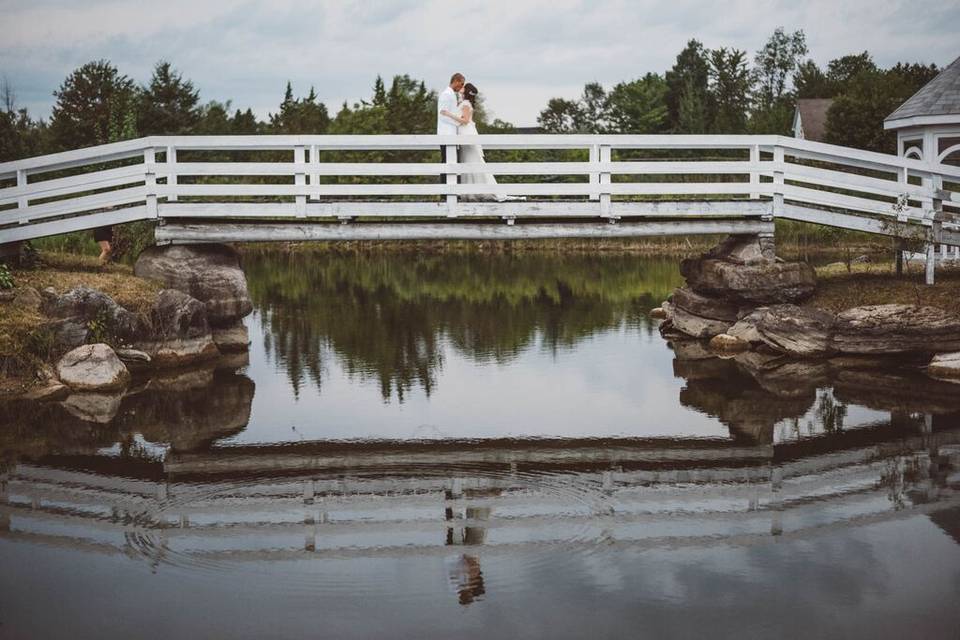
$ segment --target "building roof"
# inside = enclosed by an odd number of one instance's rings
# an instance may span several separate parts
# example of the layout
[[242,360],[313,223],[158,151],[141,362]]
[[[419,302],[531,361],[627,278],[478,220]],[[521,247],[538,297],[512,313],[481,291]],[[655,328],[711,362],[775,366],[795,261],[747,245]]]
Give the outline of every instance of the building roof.
[[816,141],[822,141],[824,137],[827,117],[827,113],[833,101],[832,99],[798,99],[794,120],[794,127],[796,132],[796,123],[799,117],[804,139]]
[[885,129],[899,128],[907,126],[948,122],[960,122],[960,56],[906,101],[884,120]]

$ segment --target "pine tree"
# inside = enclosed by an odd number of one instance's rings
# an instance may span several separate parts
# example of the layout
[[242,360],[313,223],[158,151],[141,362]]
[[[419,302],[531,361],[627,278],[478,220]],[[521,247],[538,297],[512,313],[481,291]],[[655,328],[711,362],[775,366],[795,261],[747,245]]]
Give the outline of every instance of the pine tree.
[[177,73],[168,62],[160,61],[155,65],[150,84],[142,90],[139,113],[139,129],[143,135],[179,134],[191,130],[198,122],[200,115],[198,107],[199,94],[191,81],[183,79],[181,74]]
[[105,60],[88,63],[72,72],[54,94],[57,100],[53,109],[50,126],[51,147],[55,150],[64,150],[106,143],[111,137],[111,123],[121,121],[127,108],[127,102],[135,98],[135,86],[127,76],[121,75],[113,65]]

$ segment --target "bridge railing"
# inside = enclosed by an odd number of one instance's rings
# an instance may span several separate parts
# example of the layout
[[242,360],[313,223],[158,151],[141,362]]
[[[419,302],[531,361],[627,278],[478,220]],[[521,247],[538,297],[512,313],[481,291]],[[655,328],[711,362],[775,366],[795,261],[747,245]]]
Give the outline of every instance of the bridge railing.
[[[456,147],[464,138],[437,136],[291,136],[163,136],[146,138],[0,164],[0,243],[138,220],[161,219],[308,219],[413,218],[417,219],[476,218],[488,219],[571,218],[610,220],[647,218],[784,217],[884,233],[894,223],[932,227],[940,211],[952,212],[960,200],[960,168],[778,136],[604,135],[486,135],[475,139],[486,149],[487,164],[458,163]],[[458,177],[479,172],[498,176],[498,185],[462,182]],[[445,162],[437,162],[441,145],[446,153]]]

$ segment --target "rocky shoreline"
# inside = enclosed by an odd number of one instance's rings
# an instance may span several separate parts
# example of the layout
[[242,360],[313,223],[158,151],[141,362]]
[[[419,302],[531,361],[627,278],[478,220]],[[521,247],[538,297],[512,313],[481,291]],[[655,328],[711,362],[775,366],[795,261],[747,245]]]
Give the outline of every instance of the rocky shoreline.
[[40,328],[50,342],[50,353],[61,354],[54,367],[43,367],[38,373],[43,382],[28,391],[26,397],[34,399],[60,398],[75,393],[122,391],[131,382],[131,371],[136,373],[192,366],[219,358],[223,355],[245,352],[250,344],[242,319],[253,310],[245,277],[236,252],[223,245],[192,245],[188,246],[153,247],[143,252],[134,267],[135,275],[159,282],[163,286],[146,311],[135,312],[119,304],[106,293],[84,286],[75,287],[59,295],[52,287],[38,292],[29,288],[22,290],[12,304],[27,305],[42,317]]
[[854,306],[837,313],[802,305],[816,290],[816,274],[809,264],[784,262],[775,258],[763,239],[755,236],[733,236],[698,258],[683,260],[680,268],[687,285],[676,290],[652,315],[662,318],[660,333],[670,341],[705,340],[713,353],[732,354],[748,351],[803,360],[849,357],[868,357],[925,358],[927,374],[943,379],[960,381],[960,316],[936,307],[900,304]]

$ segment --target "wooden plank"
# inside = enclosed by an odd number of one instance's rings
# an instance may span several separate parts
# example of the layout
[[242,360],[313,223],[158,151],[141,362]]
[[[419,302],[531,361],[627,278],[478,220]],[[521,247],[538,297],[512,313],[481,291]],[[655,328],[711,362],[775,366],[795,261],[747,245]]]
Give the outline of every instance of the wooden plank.
[[[784,206],[783,211],[779,217],[852,230],[891,236],[897,235],[890,224],[896,220],[886,220],[873,217],[861,216],[832,212],[812,207],[806,207],[788,202]],[[917,224],[902,225],[902,233],[916,233],[918,238],[925,238],[928,232],[927,227]]]
[[151,142],[151,137],[96,146],[19,160],[0,163],[0,178],[11,176],[18,170],[28,170],[32,173],[39,173],[142,156],[144,150],[150,146],[154,146]]
[[72,232],[92,229],[97,227],[124,223],[147,219],[146,205],[84,215],[58,220],[40,223],[35,223],[7,229],[0,229],[0,243],[12,242],[62,234]]
[[[765,169],[772,170],[767,164],[734,161],[724,162],[597,162],[565,162],[459,163],[449,167],[443,163],[338,163],[332,162],[311,164],[309,170],[310,175],[329,176],[433,176],[444,174],[490,173],[496,175],[585,175],[603,172],[619,175],[662,175],[667,174],[686,175],[718,174],[722,175],[747,174]],[[210,176],[294,176],[300,169],[296,163],[272,162],[196,162],[192,163],[178,163],[169,167],[162,163],[146,167],[147,171],[153,170],[159,175],[172,172],[181,175]]]
[[[761,216],[769,213],[769,202],[736,200],[732,201],[667,201],[633,202],[615,201],[611,203],[611,213],[618,216],[682,217],[739,216]],[[306,211],[308,217],[444,217],[447,212],[446,203],[436,202],[331,202],[327,203],[307,202]],[[595,201],[565,202],[543,202],[527,201],[502,203],[492,202],[459,202],[458,207],[459,215],[495,217],[512,216],[600,216],[599,202]],[[179,203],[160,203],[160,216],[166,218],[232,218],[294,217],[296,212],[293,203]]]
[[0,189],[0,205],[15,202],[20,198],[25,197],[31,199],[54,197],[80,192],[130,184],[144,181],[144,169],[142,165],[134,166],[96,172],[63,178],[31,183],[16,187]]
[[168,223],[156,229],[157,242],[193,243],[202,242],[267,242],[367,240],[459,239],[464,240],[492,240],[570,238],[616,238],[685,235],[708,235],[734,233],[742,234],[772,232],[773,223],[752,219],[735,220],[697,220],[624,222],[614,225],[606,223],[529,223],[511,225],[500,224],[452,223],[366,223],[350,224],[328,223],[292,224],[261,222],[256,224],[215,223],[195,224]]
[[[330,184],[318,185],[228,184],[178,185],[175,189],[162,186],[157,187],[161,196],[176,192],[179,196],[212,197],[298,196],[319,193],[322,197],[365,196],[424,196],[456,194],[462,196],[514,195],[519,196],[589,196],[594,187],[587,183],[502,183],[495,185],[469,184],[448,184],[431,183],[423,184]],[[655,183],[608,183],[602,187],[608,194],[661,196],[674,195],[749,195],[751,186],[748,182],[730,183]],[[760,194],[770,194],[772,185],[759,185]]]
[[94,195],[62,200],[38,205],[33,205],[23,210],[17,209],[6,211],[0,211],[0,224],[5,223],[33,220],[74,213],[111,206],[120,206],[146,200],[147,192],[145,187],[132,187],[134,188],[121,189]]

